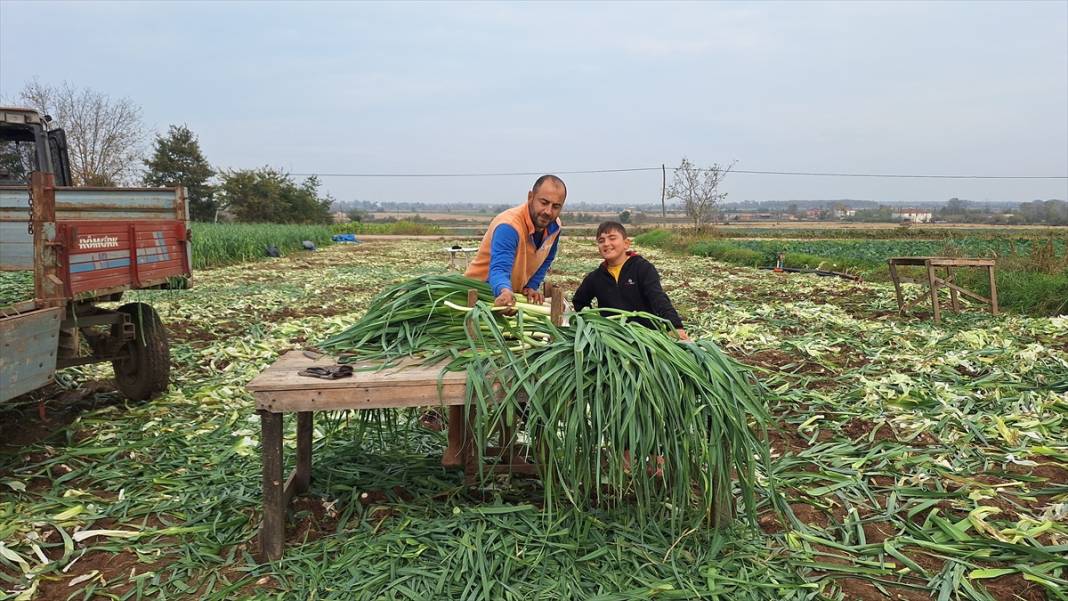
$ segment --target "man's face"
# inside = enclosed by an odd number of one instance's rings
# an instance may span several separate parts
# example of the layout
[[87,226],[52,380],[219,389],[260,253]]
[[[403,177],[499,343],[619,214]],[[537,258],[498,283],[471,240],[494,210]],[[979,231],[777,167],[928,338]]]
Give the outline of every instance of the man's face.
[[617,230],[608,230],[597,237],[597,244],[599,253],[606,262],[611,265],[620,264],[630,246],[630,239],[625,237],[622,233]]
[[528,192],[528,208],[531,218],[536,230],[543,230],[558,218],[564,204],[566,195],[563,187],[546,180],[537,190]]

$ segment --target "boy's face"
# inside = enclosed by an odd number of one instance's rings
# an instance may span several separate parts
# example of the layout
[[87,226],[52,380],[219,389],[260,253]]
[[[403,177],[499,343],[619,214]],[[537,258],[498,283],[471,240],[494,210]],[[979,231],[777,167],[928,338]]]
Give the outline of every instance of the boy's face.
[[597,242],[599,253],[606,262],[611,265],[616,265],[621,263],[625,260],[626,252],[630,246],[630,239],[625,237],[622,233],[616,230],[610,230],[597,237]]

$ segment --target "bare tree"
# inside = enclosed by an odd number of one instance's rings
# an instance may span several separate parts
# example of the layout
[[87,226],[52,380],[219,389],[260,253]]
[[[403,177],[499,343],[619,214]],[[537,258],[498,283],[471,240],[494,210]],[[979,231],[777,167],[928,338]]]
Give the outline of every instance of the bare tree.
[[20,92],[20,100],[31,105],[43,114],[48,114],[66,132],[74,185],[105,186],[136,182],[144,153],[146,133],[142,120],[140,107],[127,98],[115,99],[89,88],[78,89],[66,82],[58,86],[51,86],[33,80]]
[[734,166],[734,162],[724,166],[715,163],[709,168],[698,168],[684,156],[679,166],[673,170],[673,182],[667,191],[669,197],[683,201],[686,214],[698,230],[713,218],[718,205],[728,194],[718,192],[718,186]]

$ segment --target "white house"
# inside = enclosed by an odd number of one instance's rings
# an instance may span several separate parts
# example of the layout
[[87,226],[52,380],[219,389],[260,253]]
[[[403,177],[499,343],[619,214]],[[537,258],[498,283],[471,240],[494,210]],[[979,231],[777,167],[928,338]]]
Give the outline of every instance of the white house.
[[891,218],[895,220],[909,221],[915,223],[929,223],[933,218],[933,214],[930,210],[913,209],[910,208],[906,209],[895,210],[891,212]]

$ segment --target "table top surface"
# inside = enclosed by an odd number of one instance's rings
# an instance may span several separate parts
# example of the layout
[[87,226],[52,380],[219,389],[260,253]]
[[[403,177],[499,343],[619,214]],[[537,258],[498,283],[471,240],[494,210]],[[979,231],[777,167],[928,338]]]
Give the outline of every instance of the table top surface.
[[940,266],[994,266],[997,260],[990,258],[974,258],[952,257],[928,256],[914,256],[912,257],[894,257],[887,259],[891,264],[900,265],[925,265],[929,262],[931,265]]
[[439,381],[448,384],[466,384],[466,375],[462,372],[441,372],[443,364],[419,365],[419,359],[405,358],[395,366],[380,370],[381,363],[364,361],[351,364],[354,369],[353,377],[329,380],[297,375],[299,371],[309,367],[336,365],[336,357],[325,355],[313,360],[301,351],[294,350],[284,354],[273,364],[254,378],[246,387],[255,394],[282,391],[359,388],[437,385]]

